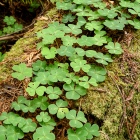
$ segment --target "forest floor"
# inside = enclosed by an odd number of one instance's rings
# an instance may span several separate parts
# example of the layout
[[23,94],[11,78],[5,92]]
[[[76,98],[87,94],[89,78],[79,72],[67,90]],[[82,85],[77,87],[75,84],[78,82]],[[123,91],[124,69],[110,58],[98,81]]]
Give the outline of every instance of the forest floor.
[[[78,105],[86,112],[88,117],[91,122],[97,122],[101,128],[102,138],[96,138],[99,140],[107,139],[114,140],[118,140],[125,137],[125,140],[136,140],[140,139],[139,133],[140,131],[140,83],[140,33],[138,30],[137,32],[130,28],[126,28],[125,32],[114,32],[114,40],[119,41],[122,45],[124,52],[121,56],[115,58],[114,62],[107,67],[108,73],[107,81],[103,82],[98,88],[91,89],[95,92],[90,93],[79,101]],[[11,70],[6,71],[8,67],[10,70],[13,65],[13,60],[15,61],[17,59],[16,63],[23,62],[30,66],[32,62],[36,60],[41,58],[40,53],[35,48],[34,41],[37,39],[31,39],[29,40],[24,38],[29,35],[33,35],[34,29],[37,25],[37,23],[35,27],[31,26],[24,37],[17,41],[16,46],[15,44],[18,34],[13,35],[13,39],[4,43],[1,50],[3,53],[8,52],[10,57],[2,62],[0,62],[0,114],[5,111],[11,111],[11,103],[16,100],[18,96],[23,95],[28,98],[30,98],[25,91],[25,89],[30,81],[31,80],[27,79],[21,82],[11,77]],[[44,18],[38,17],[40,10],[38,8],[35,14],[30,13],[29,15],[27,8],[26,8],[18,3],[13,3],[13,6],[6,5],[0,5],[0,15],[2,15],[0,18],[1,19],[7,14],[11,14],[16,17],[19,22],[26,26],[32,24],[33,19],[42,20],[42,25],[47,20]],[[57,136],[57,140],[65,140],[65,132],[67,127],[66,122],[68,121],[64,120],[59,122],[55,131]],[[24,47],[20,54],[23,56],[14,56],[11,47],[15,48],[22,43],[21,47]],[[111,116],[114,108],[115,108],[116,114],[114,114],[120,118],[115,118],[115,116]],[[14,7],[18,5],[19,7],[16,12]],[[30,139],[30,134],[23,139]],[[110,123],[110,127],[107,123],[109,117]],[[5,25],[0,24],[0,29]],[[5,9],[5,7],[9,7],[9,10]],[[29,114],[26,116],[34,117]],[[120,137],[118,133],[122,133]],[[115,133],[116,128],[118,132]],[[109,95],[110,92],[113,95]],[[105,100],[103,102],[101,98]],[[118,134],[118,136],[112,136]],[[21,10],[24,9],[24,12]],[[0,20],[1,24],[2,20]],[[3,67],[7,67],[6,69]],[[92,103],[90,103],[92,99]],[[95,103],[99,103],[98,105]],[[97,112],[94,111],[97,110]]]

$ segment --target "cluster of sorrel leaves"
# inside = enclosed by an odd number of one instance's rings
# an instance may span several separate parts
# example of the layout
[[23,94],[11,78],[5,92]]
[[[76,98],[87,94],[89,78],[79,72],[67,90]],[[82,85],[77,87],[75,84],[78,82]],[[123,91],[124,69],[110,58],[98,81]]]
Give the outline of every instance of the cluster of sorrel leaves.
[[3,20],[3,22],[7,25],[2,29],[4,30],[0,30],[0,36],[3,35],[9,34],[22,30],[23,26],[22,24],[17,23],[16,19],[12,16],[5,16]]
[[12,103],[12,109],[26,113],[34,113],[38,107],[40,110],[40,114],[36,116],[35,122],[30,119],[25,119],[17,114],[12,112],[8,113],[1,113],[0,119],[3,123],[0,127],[0,139],[3,140],[7,139],[12,140],[22,139],[24,137],[24,133],[33,132],[33,140],[51,140],[55,139],[54,130],[56,125],[55,118],[56,116],[59,120],[64,119],[69,119],[69,128],[67,131],[67,136],[68,140],[91,140],[95,136],[100,136],[98,124],[90,124],[87,120],[84,113],[80,110],[78,111],[69,106],[69,101],[74,101],[87,94],[87,91],[90,86],[98,86],[99,83],[104,81],[107,73],[107,71],[104,66],[113,61],[112,56],[122,54],[123,52],[121,45],[117,42],[113,42],[112,38],[107,35],[106,29],[111,30],[123,30],[126,25],[132,26],[136,29],[140,29],[140,23],[137,17],[140,16],[140,11],[138,7],[140,7],[140,0],[135,0],[134,2],[122,0],[117,2],[119,3],[114,5],[111,2],[109,6],[101,0],[65,0],[60,2],[53,0],[56,4],[56,8],[59,10],[65,10],[67,14],[64,15],[61,22],[55,21],[49,24],[48,27],[37,32],[37,37],[43,40],[37,44],[37,49],[40,50],[44,60],[38,60],[32,64],[32,67],[28,67],[23,63],[16,65],[14,65],[12,69],[16,72],[11,73],[14,79],[23,80],[26,78],[33,78],[26,89],[26,92],[33,97],[33,100],[27,100],[24,96],[19,96],[17,101]]
[[[1,36],[9,34],[22,30],[23,26],[22,24],[17,23],[16,19],[12,16],[5,16],[3,20],[3,21],[6,25],[5,26],[1,31],[0,29],[0,36]],[[0,52],[0,63],[4,58],[5,54],[2,54],[2,52]],[[6,41],[0,41],[0,45],[5,42]],[[3,48],[1,47],[0,47],[1,50]]]

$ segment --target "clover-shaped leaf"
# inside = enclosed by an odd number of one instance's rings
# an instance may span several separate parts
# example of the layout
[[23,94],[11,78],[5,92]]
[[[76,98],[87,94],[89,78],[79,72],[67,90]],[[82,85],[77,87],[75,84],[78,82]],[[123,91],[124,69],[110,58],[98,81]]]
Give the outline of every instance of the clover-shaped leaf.
[[22,139],[24,137],[24,133],[17,127],[11,126],[13,125],[10,125],[6,126],[7,131],[6,129],[7,133],[6,135],[7,139],[8,140],[15,140]]
[[[54,35],[43,35],[42,43],[45,45],[48,44],[53,44],[53,43],[56,38]],[[38,32],[38,34],[39,34],[39,33]]]
[[64,84],[63,87],[66,92],[67,90],[66,94],[66,98],[69,99],[71,99],[76,100],[80,98],[80,96],[84,96],[86,94],[87,90],[81,86],[80,85],[76,85],[72,82],[71,84]]
[[123,7],[130,7],[131,8],[133,4],[133,3],[129,1],[121,0],[119,4]]
[[75,61],[70,63],[70,65],[73,69],[75,72],[81,71],[80,70],[81,68],[84,72],[88,72],[90,68],[91,68],[89,64],[88,65],[86,60],[75,59]]
[[36,110],[38,106],[35,106],[37,105],[33,103],[33,100],[28,100],[23,96],[19,96],[17,102],[12,102],[12,104],[11,108],[15,108],[13,109],[17,111],[21,110],[26,113],[26,112],[30,111],[28,112],[35,112],[35,110]]
[[98,53],[96,51],[92,50],[88,50],[85,52],[87,57],[93,57]]
[[14,28],[13,28],[10,26],[6,27],[3,28],[3,33],[9,34],[14,32]]
[[65,23],[69,22],[73,22],[75,18],[76,17],[71,15],[73,14],[70,13],[68,14],[63,16],[62,22]]
[[50,95],[48,96],[50,100],[51,98],[53,100],[54,99],[58,99],[60,97],[58,96],[62,94],[62,92],[59,87],[56,87],[48,86],[46,90],[46,93]]
[[28,112],[28,107],[24,104],[27,104],[25,103],[29,101],[23,96],[19,96],[17,102],[12,102],[12,104],[11,108],[15,108],[13,109],[17,111],[22,110],[24,112]]
[[100,14],[96,11],[93,12],[92,10],[89,14],[89,16],[88,20],[91,21],[99,18],[100,16]]
[[48,98],[45,96],[39,96],[39,97],[34,99],[33,102],[34,105],[38,107],[42,110],[46,110],[48,107],[49,103],[47,101]]
[[102,23],[99,21],[90,21],[92,22],[87,22],[85,26],[85,28],[89,30],[89,31],[98,30],[100,31],[103,27]]
[[21,130],[25,133],[32,132],[36,129],[37,125],[37,124],[30,119],[26,119],[25,124],[22,128],[21,126]]
[[60,99],[56,101],[56,104],[50,104],[48,107],[50,115],[51,114],[56,114],[57,112],[57,116],[59,119],[63,119],[68,112],[69,112],[68,108],[65,107],[69,105],[68,104],[67,101],[62,101],[64,100]]
[[71,46],[62,46],[58,49],[57,50],[58,54],[61,56],[66,56],[64,55],[68,56],[72,56],[75,50],[76,49]]
[[93,56],[98,59],[95,61],[104,65],[108,65],[108,62],[113,62],[113,60],[112,60],[110,55],[108,54],[104,55],[104,54],[100,52],[98,53],[97,53]]
[[33,70],[36,71],[45,70],[46,66],[47,66],[46,61],[37,60],[36,62],[32,64]]
[[87,4],[89,3],[85,0],[73,0],[74,3],[79,4]]
[[136,0],[136,2],[140,3],[140,0]]
[[[62,25],[57,22],[53,22],[55,23],[49,24],[49,27],[47,29],[43,29],[42,33],[43,35],[42,34],[43,39],[46,39],[43,41],[48,40],[49,41],[48,35],[53,38],[54,41],[56,38],[62,38],[64,35],[65,34],[61,28],[63,27],[67,27],[66,26],[62,24]],[[58,26],[56,26],[57,23]]]
[[123,52],[123,51],[120,44],[117,42],[114,44],[113,42],[109,42],[108,45],[105,46],[105,48],[107,48],[109,52],[109,53],[114,54],[122,54]]
[[[40,42],[38,43],[37,44],[37,50],[39,50],[43,47],[47,47],[49,46],[42,43],[44,42]],[[38,60],[37,59],[37,61],[38,61]]]
[[39,123],[42,127],[45,126],[50,130],[53,130],[54,128],[55,125],[56,127],[56,122],[52,119],[51,119],[47,122],[39,122]]
[[128,11],[132,14],[136,15],[136,13],[139,17],[140,15],[140,7],[139,9],[140,4],[136,2],[132,4],[134,5],[131,7],[133,9],[128,9]]
[[50,28],[51,27],[54,27],[54,29],[60,29],[59,26],[60,28],[60,23],[57,21],[53,22],[48,24]]
[[82,35],[80,39],[79,37],[77,40],[77,43],[81,46],[91,46],[96,42],[93,41],[93,37],[88,37],[84,35]]
[[105,3],[101,1],[98,1],[94,3],[94,7],[98,8],[103,9],[107,6],[106,5]]
[[57,53],[56,48],[55,47],[51,47],[50,49],[47,47],[43,47],[41,50],[41,54],[47,59],[53,59]]
[[23,29],[23,25],[21,24],[15,23],[13,26],[14,32],[15,32],[19,31]]
[[117,16],[118,14],[114,11],[116,10],[110,9],[105,8],[103,9],[99,9],[98,12],[101,16],[107,16],[109,18],[113,18]]
[[68,24],[69,28],[71,29],[71,33],[77,35],[82,33],[82,29],[81,31],[80,26],[72,24]]
[[51,74],[48,72],[38,72],[36,77],[35,78],[35,82],[38,82],[43,85],[47,84],[51,84],[50,79],[49,81],[48,76]]
[[9,16],[5,16],[4,20],[3,21],[8,25],[13,25],[16,21],[14,17],[12,16],[7,17]]
[[70,84],[73,80],[73,82],[78,83],[79,81],[79,77],[77,76],[73,73],[68,73],[67,75],[66,73],[66,78],[63,79],[63,81],[67,83],[68,84]]
[[62,68],[56,68],[58,69],[53,69],[50,71],[50,75],[46,78],[48,79],[52,82],[63,81],[63,80],[66,76],[67,72],[67,70],[65,70]]
[[63,45],[66,46],[72,46],[75,42],[76,44],[76,38],[72,37],[71,37],[68,35],[64,36],[63,38],[61,38],[63,42]]
[[5,112],[4,111],[0,117],[2,121],[3,119],[3,123],[6,124],[12,124],[14,126],[18,126],[19,128],[25,125],[25,119],[19,116],[19,115],[12,112],[7,113]]
[[36,95],[42,96],[46,90],[46,87],[42,86],[38,86],[41,84],[38,82],[30,82],[28,88],[27,86],[26,90],[30,96],[34,96],[35,94],[36,93],[38,94]]
[[45,126],[37,128],[35,133],[33,135],[33,139],[36,140],[55,140],[55,135],[52,133],[51,133],[49,128]]
[[22,63],[18,65],[15,65],[11,68],[15,71],[17,72],[12,73],[12,77],[15,78],[19,79],[17,80],[22,80],[28,77],[32,77],[32,68],[30,68],[26,67],[26,64],[24,63]]
[[83,56],[80,56],[75,53],[75,54],[72,55],[74,56],[71,56],[68,58],[69,60],[74,62],[75,60],[76,59],[83,60]]
[[132,20],[128,20],[128,23],[132,25],[132,27],[133,25],[135,29],[140,29],[140,21],[138,19],[134,19],[132,22]]
[[56,5],[57,9],[68,10],[72,7],[72,3],[68,3],[67,1],[67,3],[63,2],[56,2]]
[[97,34],[92,38],[94,39],[92,39],[94,43],[92,44],[99,46],[101,46],[105,43],[107,43],[107,39],[106,36],[101,36],[98,34]]
[[63,31],[59,30],[60,27],[59,26],[57,27],[52,24],[51,23],[49,27],[38,32],[37,33],[37,37],[39,38],[43,38],[42,43],[44,44],[42,45],[52,44],[56,38],[63,38],[65,33]]
[[97,35],[102,36],[106,35],[106,31],[100,31],[96,30],[93,32]]
[[81,48],[76,48],[75,51],[78,55],[79,56],[84,56],[85,55],[85,51]]
[[83,26],[86,22],[85,18],[81,16],[78,16],[78,20],[77,25],[79,26]]
[[14,112],[7,113],[3,112],[5,113],[2,113],[1,117],[0,115],[0,120],[3,120],[3,123],[6,124],[12,124],[13,126],[17,126],[17,124],[19,128],[20,126],[20,129],[24,132],[33,132],[36,128],[37,125],[35,125],[37,124],[31,121],[33,120],[29,119],[24,119],[17,114],[13,113]]
[[113,30],[117,30],[115,29],[120,30],[124,30],[122,29],[126,26],[124,25],[128,23],[127,22],[126,18],[122,17],[122,18],[117,19],[119,20],[105,20],[105,22],[103,24],[109,28]]
[[89,12],[92,10],[88,7],[84,7],[83,5],[80,5],[73,9],[73,12],[76,12],[76,15],[79,16],[83,17],[84,16],[89,16]]
[[131,8],[133,9],[128,9],[128,11],[132,14],[138,14],[136,15],[140,16],[140,9],[139,8],[140,4],[139,3],[135,1],[136,2],[132,3],[132,7]]
[[11,122],[9,116],[13,116],[17,117],[17,114],[15,114],[12,112],[8,113],[6,112],[2,112],[2,114],[0,116],[0,120],[3,121],[4,124],[11,124]]
[[8,124],[8,125],[12,124],[14,126],[18,126],[20,129],[20,125],[21,126],[25,125],[25,119],[19,116],[19,115],[12,112],[6,113],[8,112],[3,112],[0,117],[0,120],[3,120],[3,124]]
[[80,80],[79,85],[83,87],[88,89],[90,84],[94,86],[97,86],[96,79],[92,78],[91,76],[90,80],[88,76],[82,76],[84,77],[80,77],[79,80]]
[[37,108],[37,107],[35,104],[34,105],[32,100],[28,100],[23,104],[21,104],[21,111],[22,109],[24,113],[25,111],[28,112],[28,111],[33,113],[33,111],[34,113]]
[[85,137],[88,139],[92,139],[94,135],[95,136],[98,137],[100,135],[99,130],[99,126],[96,124],[91,125],[90,123],[85,123],[87,124],[83,124],[85,125],[81,128],[77,129],[78,131],[82,131],[82,130],[87,132],[89,134]]
[[51,121],[51,118],[48,114],[48,112],[40,112],[40,115],[37,115],[36,118],[38,122],[49,122],[50,119]]
[[86,136],[88,135],[86,131],[84,130],[80,130],[80,132],[77,128],[75,131],[71,129],[68,129],[67,132],[68,136],[68,140],[86,140]]
[[78,112],[77,114],[75,110],[71,110],[66,114],[66,118],[70,120],[69,124],[70,124],[71,127],[80,128],[84,125],[82,124],[87,122],[87,118],[86,120],[84,113],[82,111],[78,111]]
[[0,138],[1,140],[5,140],[6,138],[7,129],[2,125],[0,125]]
[[68,108],[59,108],[58,111],[57,116],[58,118],[63,119],[69,111]]
[[91,68],[87,74],[93,78],[96,79],[97,82],[103,82],[105,80],[106,70],[103,68],[98,66],[92,65],[91,64]]
[[88,16],[88,12],[84,10],[84,6],[82,5],[80,5],[73,9],[73,12],[76,12],[76,14],[78,17],[82,16],[80,17],[87,16]]

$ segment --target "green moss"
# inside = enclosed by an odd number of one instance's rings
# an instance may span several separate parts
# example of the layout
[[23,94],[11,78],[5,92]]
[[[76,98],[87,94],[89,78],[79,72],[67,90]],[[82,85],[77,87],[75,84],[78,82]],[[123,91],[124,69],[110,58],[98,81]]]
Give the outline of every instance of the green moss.
[[[115,63],[110,64],[107,68],[109,76],[106,78],[105,82],[101,83],[98,87],[94,88],[90,88],[87,96],[85,97],[84,98],[84,104],[82,104],[82,108],[86,113],[94,115],[97,119],[99,119],[103,121],[103,124],[101,128],[100,128],[102,132],[103,132],[99,138],[96,138],[96,140],[104,140],[105,138],[106,137],[104,136],[109,135],[110,138],[114,140],[117,138],[119,139],[118,135],[117,137],[116,137],[119,125],[119,122],[121,118],[123,112],[122,107],[122,102],[120,94],[116,86],[113,81],[114,80],[118,84],[123,86],[126,84],[124,83],[123,83],[119,77],[119,76],[123,76],[123,75],[118,67],[118,64],[114,62]],[[105,133],[107,134],[105,135],[104,132]],[[121,137],[122,139],[122,136]]]
[[[123,108],[122,99],[119,89],[118,91],[118,87],[124,91],[126,97],[128,96],[136,81],[131,80],[131,74],[132,76],[131,70],[133,69],[137,69],[138,73],[139,74],[133,74],[135,75],[135,79],[139,79],[137,80],[140,81],[140,71],[138,67],[139,67],[140,57],[140,46],[139,42],[140,38],[140,31],[139,31],[134,35],[137,37],[132,43],[130,47],[124,46],[123,47],[128,50],[128,55],[132,56],[134,56],[129,58],[129,61],[122,62],[122,56],[115,58],[114,62],[107,66],[106,68],[108,72],[108,75],[105,81],[105,82],[99,84],[99,86],[95,88],[91,87],[88,92],[87,96],[83,98],[83,102],[81,105],[85,113],[94,115],[97,120],[102,120],[103,122],[100,128],[101,132],[101,136],[98,138],[94,138],[94,140],[104,140],[109,138],[111,140],[128,140],[128,133],[125,125],[124,123],[124,127],[121,130],[120,134],[118,134],[119,126],[120,126],[120,122],[123,112]],[[140,92],[139,94],[137,90],[133,92],[135,93],[133,98],[130,102],[130,104],[127,108],[127,116],[129,116],[129,112],[133,112],[134,110],[133,106],[137,107],[136,112],[136,118],[137,122],[139,122],[140,122]],[[139,133],[140,135],[140,125],[139,123],[136,126],[134,136],[134,140],[139,140],[140,138]],[[130,66],[130,62],[136,65],[135,67]],[[129,79],[130,82],[125,81],[124,79]]]

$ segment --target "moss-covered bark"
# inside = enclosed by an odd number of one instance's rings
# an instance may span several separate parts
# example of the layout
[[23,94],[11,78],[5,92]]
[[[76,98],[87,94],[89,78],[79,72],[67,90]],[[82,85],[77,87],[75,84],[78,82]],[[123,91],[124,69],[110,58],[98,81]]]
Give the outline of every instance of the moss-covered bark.
[[[116,58],[115,59],[113,63],[109,64],[106,68],[108,72],[108,76],[106,78],[105,82],[101,83],[98,87],[94,88],[90,88],[87,96],[82,99],[83,104],[82,102],[81,104],[82,108],[87,114],[92,114],[97,120],[104,121],[101,125],[101,136],[98,138],[94,138],[94,140],[126,140],[130,139],[139,140],[140,138],[140,124],[137,122],[140,122],[140,92],[139,88],[140,78],[140,49],[139,45],[140,35],[140,31],[137,31],[134,36],[133,40],[130,46],[123,46],[124,50],[126,50],[123,55]],[[132,123],[132,118],[134,119]],[[123,124],[123,127],[120,126]],[[130,99],[129,101],[129,97],[130,95]],[[122,98],[124,97],[125,99]]]

